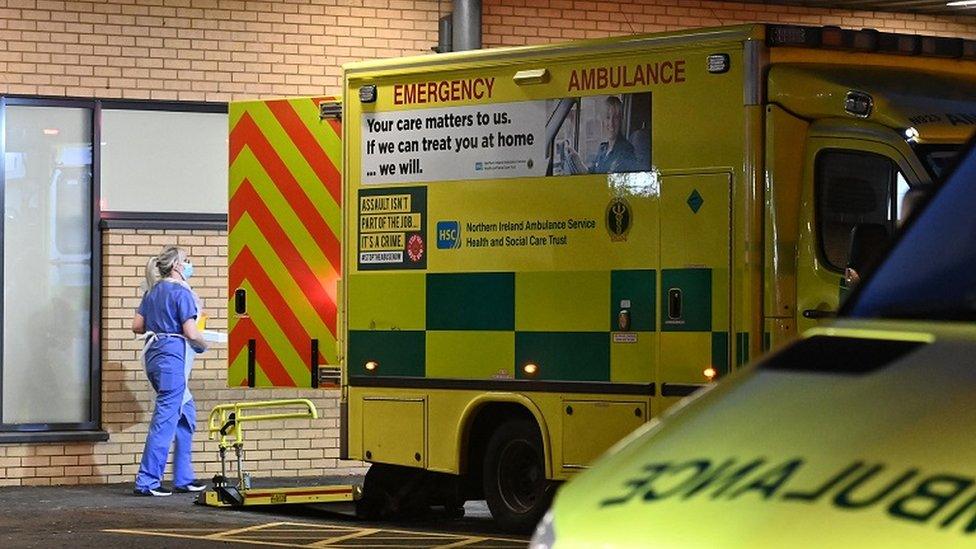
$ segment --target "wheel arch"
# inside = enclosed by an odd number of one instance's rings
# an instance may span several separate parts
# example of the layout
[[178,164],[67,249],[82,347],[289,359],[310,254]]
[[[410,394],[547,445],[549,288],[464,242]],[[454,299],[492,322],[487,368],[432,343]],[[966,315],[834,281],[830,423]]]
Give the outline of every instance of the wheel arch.
[[505,422],[515,419],[528,419],[533,420],[539,430],[543,448],[546,477],[551,480],[554,475],[554,470],[549,429],[543,413],[531,399],[519,394],[497,394],[482,395],[474,399],[465,407],[458,425],[456,456],[457,460],[457,470],[463,475],[470,473],[480,475],[480,466],[472,469],[472,465],[480,465],[488,438],[492,432]]

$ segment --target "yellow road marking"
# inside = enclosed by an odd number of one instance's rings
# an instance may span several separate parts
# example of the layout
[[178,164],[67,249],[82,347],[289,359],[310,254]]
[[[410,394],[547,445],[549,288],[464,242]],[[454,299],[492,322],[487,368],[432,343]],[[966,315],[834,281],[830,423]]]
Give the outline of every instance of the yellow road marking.
[[208,528],[161,528],[157,531],[164,532],[178,533],[185,532],[189,533],[192,532],[212,532],[219,531],[223,528],[217,527],[212,527]]
[[286,526],[292,526],[298,528],[305,528],[303,529],[314,528],[328,530],[358,530],[363,529],[360,527],[323,524],[292,522],[280,522],[275,524]]
[[[273,534],[278,535],[278,534],[285,535],[290,533],[295,534],[314,534],[317,536],[322,535],[323,532],[330,532],[333,530],[314,530],[307,528],[303,530],[296,528],[291,528],[287,530],[280,530],[276,528],[265,532],[250,532],[246,535],[253,536],[264,536]],[[350,532],[357,532],[363,528],[353,528],[346,530],[337,530],[337,532],[349,531]]]
[[[481,537],[486,540],[519,543],[527,543],[527,540],[523,539],[510,538],[490,536],[481,536],[462,533],[437,532],[410,530],[404,530],[385,528],[379,528],[378,530],[384,533],[403,534],[424,537],[458,538]],[[328,528],[333,527],[326,525],[320,525],[317,527]],[[301,523],[294,523],[297,524],[305,525]]]
[[216,538],[208,536],[195,536],[187,534],[181,534],[152,531],[131,530],[121,529],[105,530],[105,532],[134,535],[162,537],[197,540],[204,540],[229,543],[245,543],[257,545],[263,545],[285,547],[309,547],[306,545],[259,541],[255,540],[245,540],[230,538],[228,539]]
[[[405,543],[402,547],[415,548],[417,540],[428,540],[441,545],[433,545],[440,549],[450,549],[480,543],[511,543],[524,545],[527,540],[499,537],[471,535],[459,533],[427,532],[423,531],[357,527],[291,522],[273,522],[226,530],[215,528],[173,528],[153,530],[123,529],[108,529],[103,531],[110,533],[174,538],[284,547],[366,547],[362,545],[344,543],[367,537],[378,542],[383,541],[392,542],[401,541]],[[312,543],[287,543],[283,541],[274,541],[274,538],[294,540],[317,539]],[[401,547],[399,544],[382,544],[386,548]],[[317,536],[312,538],[308,534]]]
[[303,533],[277,533],[271,532],[263,533],[249,533],[242,536],[235,536],[234,539],[247,541],[254,540],[258,541],[263,540],[311,540],[317,542],[323,540],[323,535],[318,533],[310,532],[307,531]]
[[464,546],[479,542],[488,541],[489,538],[479,537],[468,537],[467,539],[463,539],[459,541],[450,544],[438,546],[434,549],[446,549]]
[[330,538],[319,541],[310,545],[312,547],[321,547],[335,544],[341,542],[374,534],[380,531],[379,529],[364,529],[359,532],[354,532],[349,534]]
[[283,524],[283,523],[278,522],[276,523],[271,523],[255,525],[229,530],[208,535],[206,538],[214,538],[227,537],[239,534],[268,528]]
[[[273,532],[307,532],[313,529],[333,531],[332,530],[340,531],[344,530],[353,531],[357,531],[362,529],[362,527],[325,526],[315,525],[311,525],[304,527],[298,526],[285,528],[281,527],[274,527]],[[213,531],[213,528],[209,529]]]

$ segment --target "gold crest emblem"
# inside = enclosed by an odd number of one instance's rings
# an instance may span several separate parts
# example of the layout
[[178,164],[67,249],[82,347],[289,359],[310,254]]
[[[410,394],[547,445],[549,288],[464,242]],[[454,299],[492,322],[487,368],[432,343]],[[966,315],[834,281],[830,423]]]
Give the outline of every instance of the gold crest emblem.
[[606,227],[611,238],[611,241],[626,241],[627,235],[632,225],[633,218],[631,209],[628,202],[624,198],[618,197],[614,197],[607,206],[605,217]]

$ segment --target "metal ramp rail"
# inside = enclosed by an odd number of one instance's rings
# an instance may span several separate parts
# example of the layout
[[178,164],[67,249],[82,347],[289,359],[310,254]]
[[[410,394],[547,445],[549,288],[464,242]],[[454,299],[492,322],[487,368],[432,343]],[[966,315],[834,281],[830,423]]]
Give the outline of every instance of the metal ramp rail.
[[[357,485],[335,485],[271,488],[251,488],[251,474],[244,469],[244,427],[248,424],[274,420],[295,419],[318,419],[318,414],[314,403],[307,399],[282,399],[273,401],[241,402],[217,405],[211,410],[208,420],[208,434],[210,440],[218,439],[218,450],[221,466],[221,473],[213,478],[212,489],[202,492],[197,499],[198,504],[216,507],[227,507],[338,502],[355,501],[361,495],[361,487]],[[227,452],[232,448],[236,457],[237,482],[232,482],[227,475]]]

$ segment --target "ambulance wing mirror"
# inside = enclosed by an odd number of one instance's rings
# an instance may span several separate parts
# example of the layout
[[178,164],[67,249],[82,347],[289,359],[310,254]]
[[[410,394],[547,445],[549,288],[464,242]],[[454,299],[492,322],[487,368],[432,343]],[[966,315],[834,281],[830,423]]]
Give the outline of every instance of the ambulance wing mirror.
[[888,228],[882,224],[862,223],[854,226],[851,231],[851,235],[847,266],[849,280],[852,275],[849,271],[853,271],[853,276],[858,278],[852,282],[856,282],[865,275],[867,270],[873,268],[886,248],[889,239]]

